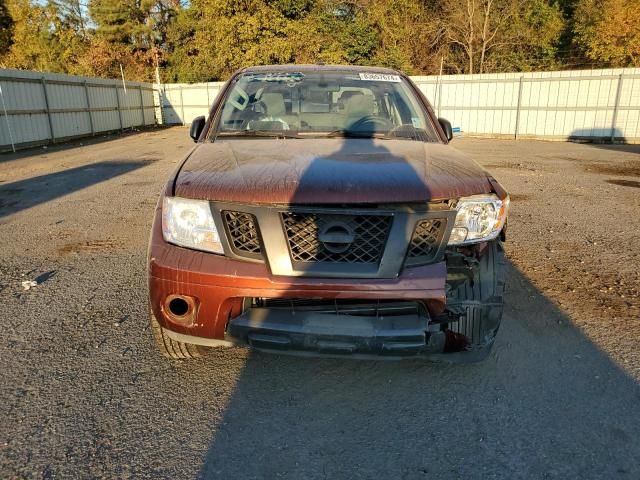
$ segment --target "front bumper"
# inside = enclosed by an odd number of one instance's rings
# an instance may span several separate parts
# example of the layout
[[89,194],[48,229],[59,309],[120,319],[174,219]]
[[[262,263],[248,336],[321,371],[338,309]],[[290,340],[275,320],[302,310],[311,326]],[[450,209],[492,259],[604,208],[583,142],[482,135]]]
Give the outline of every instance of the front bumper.
[[[391,279],[358,279],[273,276],[265,264],[231,259],[223,256],[196,251],[167,244],[162,237],[161,223],[157,217],[153,227],[149,251],[149,292],[152,311],[159,322],[174,338],[202,344],[214,344],[221,340],[238,339],[258,346],[243,329],[255,327],[256,314],[246,310],[246,298],[267,298],[383,300],[417,301],[424,305],[427,317],[433,317],[442,313],[446,303],[445,285],[447,272],[445,263],[441,262],[425,266],[406,268],[399,277]],[[393,349],[394,339],[385,333],[389,329],[374,318],[352,339],[358,346],[368,342],[376,347],[371,349],[372,353]],[[183,295],[193,298],[193,308],[186,318],[176,320],[167,310],[167,299],[173,295]],[[406,319],[411,328],[403,333],[396,329],[400,336],[412,337],[419,330],[424,337],[426,324],[425,318]],[[345,323],[350,317],[339,315],[327,320],[337,335],[342,329],[350,327]],[[300,324],[295,328],[295,321],[287,325],[301,333]],[[311,337],[320,338],[318,332],[309,331]],[[292,340],[292,346],[302,346],[299,340]],[[349,348],[345,342],[337,348]],[[310,320],[306,325],[317,324]],[[382,335],[370,332],[383,331]],[[327,338],[321,338],[320,346]]]
[[302,352],[325,355],[346,355],[400,357],[442,352],[445,348],[446,334],[438,329],[429,332],[429,315],[414,314],[396,315],[373,314],[353,316],[336,313],[310,312],[282,309],[252,308],[229,322],[228,333],[230,337],[258,349],[282,352]]

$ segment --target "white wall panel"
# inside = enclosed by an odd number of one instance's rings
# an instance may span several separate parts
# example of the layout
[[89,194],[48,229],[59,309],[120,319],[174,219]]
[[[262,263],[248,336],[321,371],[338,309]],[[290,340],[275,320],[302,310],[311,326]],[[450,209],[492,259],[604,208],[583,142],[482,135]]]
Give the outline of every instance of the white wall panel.
[[[431,102],[438,115],[449,119],[463,134],[477,135],[565,139],[575,137],[610,139],[612,135],[619,140],[640,142],[640,68],[599,70],[415,77],[411,78]],[[48,143],[74,137],[157,123],[174,124],[188,124],[197,116],[206,115],[223,85],[219,82],[192,84],[168,84],[155,88],[151,84],[128,82],[126,94],[120,80],[110,80],[26,71],[0,70],[0,82],[8,114],[6,118],[0,109],[0,150],[10,149],[11,140],[19,146]],[[42,81],[43,77],[46,84],[46,100]]]
[[125,95],[122,80],[109,80],[29,71],[7,70],[0,69],[0,84],[7,111],[7,116],[0,107],[0,151],[10,150],[12,143],[20,147],[57,142],[76,137],[93,135],[124,128],[156,124],[155,115],[154,88],[150,83],[126,82],[127,91]]
[[[640,108],[640,68],[598,70],[445,76],[439,77],[413,77],[414,81],[430,100],[439,115],[448,118],[462,133],[471,135],[524,136],[536,138],[563,139],[578,137],[609,139],[613,136],[618,140],[640,142],[638,119]],[[516,119],[519,115],[518,130],[516,135]]]

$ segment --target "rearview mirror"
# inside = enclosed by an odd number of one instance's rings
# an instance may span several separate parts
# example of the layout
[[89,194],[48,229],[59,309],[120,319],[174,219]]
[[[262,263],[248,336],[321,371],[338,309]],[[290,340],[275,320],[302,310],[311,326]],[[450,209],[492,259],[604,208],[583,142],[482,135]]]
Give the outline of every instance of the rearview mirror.
[[197,142],[199,137],[201,133],[204,128],[206,121],[204,116],[199,116],[194,118],[191,124],[190,129],[190,136],[194,142]]
[[451,141],[453,138],[453,132],[451,124],[449,121],[443,118],[438,118],[438,121],[440,125],[443,130],[448,141]]

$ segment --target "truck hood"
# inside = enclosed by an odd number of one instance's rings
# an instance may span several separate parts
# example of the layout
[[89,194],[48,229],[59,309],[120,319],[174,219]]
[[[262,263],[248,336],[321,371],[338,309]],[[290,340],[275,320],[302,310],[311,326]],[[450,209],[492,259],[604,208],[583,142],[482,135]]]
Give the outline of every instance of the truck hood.
[[188,157],[176,178],[174,190],[176,196],[198,199],[248,203],[278,204],[410,203],[452,198],[492,191],[487,172],[469,158],[448,145],[432,144],[409,140],[359,139],[235,139],[199,144]]

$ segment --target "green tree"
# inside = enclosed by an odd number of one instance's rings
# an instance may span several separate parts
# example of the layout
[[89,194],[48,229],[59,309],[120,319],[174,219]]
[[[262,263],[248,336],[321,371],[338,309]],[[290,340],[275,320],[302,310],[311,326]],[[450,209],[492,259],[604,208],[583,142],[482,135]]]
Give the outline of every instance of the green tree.
[[444,0],[442,22],[449,45],[449,64],[458,70],[467,73],[481,73],[491,70],[518,70],[529,69],[528,62],[534,63],[549,56],[553,57],[563,29],[563,21],[561,9],[556,3],[549,3],[545,0]]
[[64,13],[62,2],[56,2],[52,1],[45,4],[37,3],[27,0],[8,0],[7,5],[10,13],[14,20],[13,43],[11,47],[0,60],[2,65],[14,68],[87,75],[93,74],[93,70],[84,68],[81,61],[89,46],[88,39],[80,34],[80,27],[69,22],[68,18]]
[[101,76],[118,77],[120,65],[125,68],[128,78],[139,80],[152,80],[154,76],[154,68],[165,63],[170,47],[167,42],[169,28],[178,14],[181,7],[178,0],[92,0],[89,5],[89,11],[95,26],[91,58],[85,60]]
[[545,0],[529,0],[521,5],[502,43],[496,44],[489,52],[485,59],[484,71],[519,71],[546,70],[561,68],[558,59],[558,49],[560,45],[565,24],[560,6],[556,3],[550,3]]
[[400,69],[408,73],[437,73],[441,58],[447,47],[439,17],[440,13],[438,1],[410,0],[397,0],[391,2],[387,0],[372,0],[367,8],[367,14],[378,32],[379,43],[372,63],[384,66]]
[[87,20],[85,11],[80,0],[51,0],[51,3],[57,8],[58,16],[60,19],[60,24],[64,26],[65,29],[71,30],[78,36],[84,39],[88,36]]
[[54,29],[57,19],[57,11],[52,4],[41,5],[32,3],[28,0],[8,0],[6,5],[14,23],[13,32],[13,43],[0,61],[3,66],[20,69],[28,69],[41,71],[64,72],[64,66],[61,60],[59,42]]
[[314,0],[272,0],[267,3],[273,6],[283,14],[286,18],[293,19],[299,19],[305,16],[312,10],[315,3]]
[[87,27],[87,19],[78,0],[50,0],[49,5],[54,13],[50,27],[50,31],[55,38],[55,43],[62,70],[66,73],[82,75],[95,75],[93,69],[87,67],[84,61],[87,55],[91,55],[91,37]]
[[317,62],[367,64],[372,62],[379,43],[379,35],[362,2],[326,0],[245,0],[241,2],[230,0],[194,0],[173,25],[169,36],[176,43],[169,60],[168,80],[201,81],[227,78],[235,69],[254,64],[285,63],[313,63]]
[[88,6],[81,0],[0,0],[0,66],[111,77],[119,77],[121,64],[127,79],[153,80],[155,67],[161,67],[162,81],[201,81],[225,79],[235,70],[248,65],[274,63],[330,63],[373,64],[397,68],[412,74],[437,74],[443,58],[446,73],[459,72],[518,71],[561,68],[568,54],[605,66],[638,65],[640,56],[640,0],[192,0],[183,7],[180,0],[89,0]]
[[5,0],[0,0],[0,56],[5,54],[9,49],[13,42],[14,21],[6,5]]
[[[314,26],[314,30],[306,30],[308,37],[317,36],[313,61],[320,61],[328,63],[370,64],[378,46],[378,35],[374,25],[370,20],[365,7],[357,2],[326,1],[318,3],[309,21]],[[302,43],[306,43],[305,39],[301,39]]]
[[170,32],[170,38],[179,38],[182,44],[176,47],[170,59],[174,66],[171,70],[173,79],[184,81],[205,81],[226,78],[235,70],[241,67],[254,64],[285,63],[293,60],[293,44],[288,40],[287,30],[288,20],[279,9],[262,0],[245,0],[240,2],[232,0],[194,0],[191,4],[188,13],[184,13],[174,26],[177,31]]
[[574,26],[575,42],[585,53],[588,58],[608,66],[640,66],[640,0],[580,0],[576,6]]
[[160,74],[162,82],[194,81],[198,80],[190,69],[192,65],[190,57],[200,54],[197,48],[193,43],[196,26],[200,21],[200,15],[195,9],[189,8],[185,8],[180,10],[172,23],[167,27],[167,46],[166,61],[163,69]]

